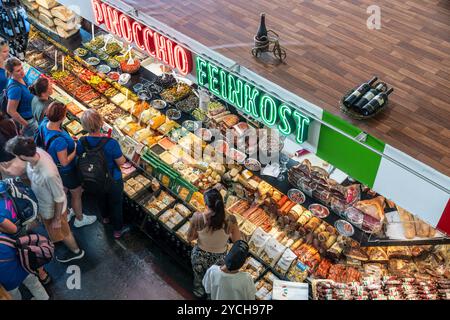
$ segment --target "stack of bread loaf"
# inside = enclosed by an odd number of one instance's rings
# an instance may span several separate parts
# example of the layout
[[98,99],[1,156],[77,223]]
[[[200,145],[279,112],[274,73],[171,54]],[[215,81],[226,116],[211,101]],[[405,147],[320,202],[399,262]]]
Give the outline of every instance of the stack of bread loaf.
[[22,0],[22,1],[30,16],[34,18],[48,29],[57,34],[63,38],[67,38],[78,32],[79,28],[80,18],[71,10],[61,5],[56,0]]

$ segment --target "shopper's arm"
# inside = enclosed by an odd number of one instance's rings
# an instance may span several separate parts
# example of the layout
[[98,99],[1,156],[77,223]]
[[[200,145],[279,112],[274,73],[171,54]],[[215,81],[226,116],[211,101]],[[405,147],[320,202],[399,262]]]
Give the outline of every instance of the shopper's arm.
[[10,116],[12,118],[19,123],[24,127],[28,126],[28,122],[19,114],[17,110],[20,102],[19,100],[13,100],[9,99],[8,101],[7,108],[7,112]]
[[17,233],[18,229],[16,225],[11,221],[8,219],[3,219],[5,220],[1,223],[0,224],[0,232],[8,234],[13,234]]
[[192,217],[190,226],[187,233],[187,239],[189,243],[198,238],[198,231],[197,233],[198,227],[198,213],[194,213],[193,217]]
[[116,159],[115,160],[116,163],[119,167],[120,169],[120,165],[121,166],[126,162],[126,158],[122,155],[122,156]]
[[59,161],[62,166],[66,166],[70,164],[74,159],[76,156],[76,148],[69,156],[67,153],[67,149],[65,149],[56,153]]
[[230,226],[230,237],[233,243],[239,240],[241,240],[241,233],[236,219],[235,216],[231,215],[228,218],[228,219]]

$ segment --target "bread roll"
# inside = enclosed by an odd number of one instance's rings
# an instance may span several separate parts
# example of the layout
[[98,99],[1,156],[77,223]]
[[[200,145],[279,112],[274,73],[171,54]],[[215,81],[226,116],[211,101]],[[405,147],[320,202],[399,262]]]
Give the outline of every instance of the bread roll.
[[53,8],[59,4],[55,1],[57,0],[36,0],[37,4],[38,4],[48,10],[52,9]]
[[399,207],[397,207],[399,215],[403,225],[404,233],[405,238],[409,239],[413,239],[416,236],[416,232],[415,225],[413,217],[410,213],[403,209]]
[[60,27],[66,31],[71,31],[77,28],[77,23],[76,19],[73,19],[68,22],[64,22],[58,18],[54,18],[54,21],[55,25]]
[[75,19],[75,15],[73,11],[63,6],[58,6],[52,9],[51,8],[51,12],[52,16],[61,20],[64,22],[68,22]]
[[68,38],[72,36],[73,35],[78,32],[78,29],[76,29],[71,31],[67,31],[62,28],[59,26],[56,27],[58,35],[63,38]]
[[41,13],[40,15],[39,13],[39,19],[42,23],[50,28],[54,27],[55,25],[52,19],[50,18],[46,15]]
[[39,7],[38,10],[40,13],[45,15],[51,19],[53,19],[53,17],[50,11],[42,7]]

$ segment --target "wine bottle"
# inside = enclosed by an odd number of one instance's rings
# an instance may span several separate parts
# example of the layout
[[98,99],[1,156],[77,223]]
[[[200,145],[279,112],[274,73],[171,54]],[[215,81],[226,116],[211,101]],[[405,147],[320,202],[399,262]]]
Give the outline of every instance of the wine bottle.
[[354,107],[357,111],[361,110],[364,106],[378,94],[387,90],[387,85],[383,82],[381,82],[377,84],[375,88],[370,89],[367,93],[354,103]]
[[362,96],[368,91],[371,89],[371,85],[378,79],[376,76],[369,81],[370,82],[364,83],[349,95],[344,101],[344,102],[347,106],[351,106]]
[[255,35],[256,40],[261,41],[266,41],[268,37],[267,29],[265,23],[265,13],[261,13],[260,22],[260,23],[256,36]]
[[382,92],[380,93],[367,103],[361,110],[363,115],[367,116],[372,114],[382,107],[383,107],[387,100],[389,95],[394,91],[394,88],[390,88],[387,92]]

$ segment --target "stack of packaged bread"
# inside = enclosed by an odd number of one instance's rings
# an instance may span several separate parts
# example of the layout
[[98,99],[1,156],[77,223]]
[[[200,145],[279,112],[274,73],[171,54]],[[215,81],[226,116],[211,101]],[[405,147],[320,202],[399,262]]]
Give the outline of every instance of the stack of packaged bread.
[[28,14],[49,30],[57,34],[63,38],[67,38],[77,33],[80,27],[80,17],[71,10],[66,7],[61,5],[56,0],[21,0],[27,10]]

